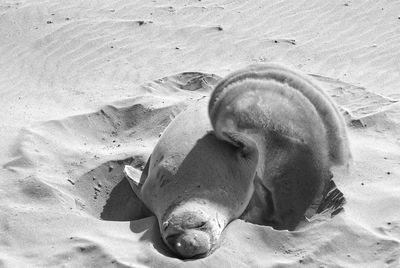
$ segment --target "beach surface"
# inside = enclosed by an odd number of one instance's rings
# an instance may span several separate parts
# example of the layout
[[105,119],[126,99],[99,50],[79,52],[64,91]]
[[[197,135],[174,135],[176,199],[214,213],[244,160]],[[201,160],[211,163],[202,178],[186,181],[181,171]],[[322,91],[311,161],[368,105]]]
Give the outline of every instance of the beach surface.
[[[0,165],[0,267],[400,267],[400,3],[396,1],[281,1],[187,1],[0,1]],[[221,245],[213,254],[204,259],[184,261],[171,255],[162,242],[155,217],[140,218],[137,208],[139,203],[122,172],[125,163],[142,170],[162,132],[171,121],[191,103],[209,94],[219,78],[251,63],[275,62],[297,69],[314,77],[339,106],[346,119],[353,158],[349,173],[337,171],[333,179],[347,200],[343,211],[333,218],[317,217],[292,232],[282,231],[237,220],[228,225],[221,239]]]

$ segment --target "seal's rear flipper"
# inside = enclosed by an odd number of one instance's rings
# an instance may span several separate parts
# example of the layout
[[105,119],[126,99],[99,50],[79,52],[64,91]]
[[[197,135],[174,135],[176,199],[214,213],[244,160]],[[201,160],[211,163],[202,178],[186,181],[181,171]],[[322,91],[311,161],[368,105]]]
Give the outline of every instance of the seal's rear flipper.
[[323,198],[316,212],[316,213],[320,214],[323,213],[327,213],[332,217],[336,215],[343,210],[343,205],[344,205],[346,201],[344,197],[342,192],[336,187],[336,185],[333,180],[330,180],[330,181],[323,195]]
[[343,207],[346,202],[343,194],[336,186],[333,180],[330,180],[325,189],[320,199],[315,202],[311,205],[305,214],[305,218],[308,222],[318,220],[325,220],[333,217],[342,211],[343,211]]

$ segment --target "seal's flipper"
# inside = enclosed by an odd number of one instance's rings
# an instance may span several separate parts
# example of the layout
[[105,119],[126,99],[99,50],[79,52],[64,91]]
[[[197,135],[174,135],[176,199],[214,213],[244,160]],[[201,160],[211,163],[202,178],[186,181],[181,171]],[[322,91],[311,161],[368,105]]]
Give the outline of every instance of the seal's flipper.
[[125,165],[124,169],[124,173],[132,189],[139,199],[140,197],[140,192],[142,185],[141,181],[140,183],[140,179],[141,175],[140,172],[133,167],[129,165]]
[[343,207],[346,202],[342,192],[337,188],[333,180],[330,180],[319,202],[312,205],[307,211],[305,215],[306,222],[324,221],[333,217],[345,209]]
[[144,218],[150,216],[154,215],[153,214],[142,201],[141,191],[141,187],[142,187],[145,180],[144,176],[147,177],[147,173],[148,169],[149,161],[148,161],[144,170],[142,173],[140,171],[129,165],[125,165],[124,169],[124,173],[132,189],[137,197],[140,204],[136,204],[136,209],[139,209],[140,218]]
[[240,218],[243,220],[256,224],[273,226],[273,214],[274,210],[272,196],[271,192],[263,185],[259,177],[257,175],[254,180],[254,192],[248,206]]
[[346,201],[344,197],[342,192],[336,187],[336,185],[333,180],[331,180],[328,185],[324,193],[322,202],[320,204],[316,212],[317,213],[329,213],[332,218],[334,216],[343,210],[343,205],[344,205]]

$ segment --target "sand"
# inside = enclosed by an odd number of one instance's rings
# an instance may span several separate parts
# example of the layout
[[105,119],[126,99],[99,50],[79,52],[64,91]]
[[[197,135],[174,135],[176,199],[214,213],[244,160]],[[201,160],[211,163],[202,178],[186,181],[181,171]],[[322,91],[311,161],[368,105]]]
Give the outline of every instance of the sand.
[[[244,1],[0,1],[0,149],[0,267],[315,267],[400,267],[400,101],[400,33],[400,4],[396,1]],[[138,219],[138,203],[122,173],[123,165],[129,163],[141,170],[164,128],[191,102],[208,94],[219,78],[251,63],[271,61],[296,68],[315,77],[327,90],[341,108],[348,124],[353,163],[349,174],[335,173],[335,181],[347,200],[343,211],[331,219],[317,218],[293,231],[279,231],[238,220],[231,223],[224,232],[220,249],[206,259],[183,261],[170,256],[162,243],[155,217]]]

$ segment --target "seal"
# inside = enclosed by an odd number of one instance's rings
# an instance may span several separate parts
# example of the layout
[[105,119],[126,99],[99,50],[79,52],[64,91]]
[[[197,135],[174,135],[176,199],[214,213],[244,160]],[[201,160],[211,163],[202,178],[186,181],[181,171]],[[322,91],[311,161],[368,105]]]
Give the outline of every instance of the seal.
[[252,179],[256,170],[257,154],[251,153],[252,158],[238,152],[237,148],[215,136],[208,115],[208,98],[203,98],[177,116],[171,124],[167,127],[153,151],[144,171],[147,175],[144,183],[134,179],[139,177],[135,168],[125,166],[125,172],[130,179],[131,185],[137,195],[151,212],[157,217],[163,239],[168,246],[182,258],[193,258],[207,255],[215,246],[222,231],[229,222],[240,217],[247,206],[254,190]]
[[239,218],[258,224],[269,225],[277,229],[293,230],[306,215],[315,212],[332,177],[330,167],[337,165],[347,165],[350,155],[345,124],[333,101],[314,81],[305,75],[276,64],[250,66],[229,75],[219,82],[210,97],[202,98],[176,117],[161,136],[139,180],[138,171],[130,166],[126,166],[124,171],[134,191],[150,212],[157,217],[161,234],[165,244],[182,258],[200,258],[208,255],[216,249],[221,233],[230,222]]

